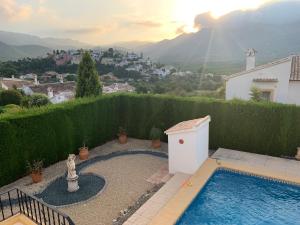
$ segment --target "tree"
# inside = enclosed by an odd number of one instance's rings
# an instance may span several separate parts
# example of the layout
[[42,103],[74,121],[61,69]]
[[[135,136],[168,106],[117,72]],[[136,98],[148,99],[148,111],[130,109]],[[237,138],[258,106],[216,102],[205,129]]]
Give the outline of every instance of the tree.
[[99,76],[95,66],[95,64],[93,60],[88,52],[85,52],[83,55],[82,60],[79,65],[78,72],[77,82],[76,91],[76,97],[96,96],[102,93],[102,88],[99,80]]
[[19,91],[15,90],[5,90],[0,92],[0,105],[4,106],[10,104],[20,105],[22,97],[22,96]]
[[251,95],[251,100],[259,102],[260,101],[262,101],[262,94],[260,89],[254,86],[251,88],[250,97]]
[[46,105],[51,103],[46,95],[42,94],[34,94],[30,96],[26,96],[22,98],[21,105],[24,107],[28,107],[26,108],[37,106],[41,106]]

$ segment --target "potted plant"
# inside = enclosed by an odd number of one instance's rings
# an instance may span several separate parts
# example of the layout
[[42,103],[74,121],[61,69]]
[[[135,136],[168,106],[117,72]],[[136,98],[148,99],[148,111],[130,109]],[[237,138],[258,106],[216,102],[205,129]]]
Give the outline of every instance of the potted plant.
[[297,160],[300,160],[300,147],[297,148],[297,153],[295,157]]
[[79,148],[79,156],[80,160],[87,160],[89,155],[89,151],[88,146],[86,146],[87,141],[86,137],[83,142],[83,146]]
[[151,131],[150,129],[150,138],[152,141],[152,147],[155,148],[159,148],[161,147],[161,143],[160,139],[162,135],[162,133],[161,129],[155,127],[152,127]]
[[127,133],[125,128],[121,127],[119,127],[118,137],[120,145],[121,144],[126,144],[127,142]]
[[30,175],[32,179],[33,183],[37,183],[41,182],[43,177],[42,176],[43,161],[41,160],[34,160],[30,163],[31,162],[27,161],[27,167],[30,173]]

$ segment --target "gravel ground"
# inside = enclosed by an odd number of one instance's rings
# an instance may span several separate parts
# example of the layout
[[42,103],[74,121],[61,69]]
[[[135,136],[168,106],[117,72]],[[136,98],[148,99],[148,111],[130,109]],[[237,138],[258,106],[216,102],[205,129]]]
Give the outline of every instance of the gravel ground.
[[[167,165],[167,159],[157,157],[149,155],[127,155],[113,158],[109,160],[96,163],[84,169],[81,173],[92,172],[101,175],[106,179],[107,185],[101,194],[88,202],[72,206],[61,208],[59,209],[71,217],[74,221],[76,225],[108,225],[112,224],[112,220],[117,217],[120,211],[130,205],[134,204],[137,199],[148,190],[155,186],[145,181],[163,166]],[[61,161],[47,168],[43,172],[44,180],[38,184],[32,184],[29,176],[24,177],[10,184],[0,188],[0,193],[8,190],[14,187],[18,187],[30,194],[38,193],[45,189],[49,183],[66,172],[66,165],[65,161]],[[90,150],[90,158],[100,155],[105,155],[112,152],[131,149],[151,149],[151,141],[134,139],[130,138],[127,144],[121,145],[115,140]],[[167,144],[162,143],[162,147],[159,151],[167,152]]]
[[105,190],[97,197],[85,203],[63,208],[59,208],[72,218],[77,225],[107,225],[112,224],[112,220],[117,217],[120,211],[135,203],[138,198],[148,190],[154,187],[154,185],[147,182],[146,179],[148,178],[168,162],[166,159],[148,155],[134,155],[130,156],[123,156],[114,158],[107,161],[96,163],[81,172],[92,172],[101,175],[106,179],[107,183]]
[[[5,186],[0,187],[0,193],[5,192],[15,187],[17,187],[30,194],[41,192],[49,183],[58,177],[62,176],[67,170],[66,165],[66,161],[61,161],[48,167],[43,170],[43,177],[44,177],[43,181],[37,184],[32,184],[30,176],[26,176],[20,179],[16,180],[16,181]],[[134,149],[138,148],[143,149],[151,149],[151,141],[148,140],[144,140],[129,138],[127,144],[120,145],[117,140],[111,141],[90,150],[90,154],[89,158],[91,158],[100,155],[105,155],[112,152],[123,150]],[[167,152],[167,144],[162,142],[162,146],[159,151]],[[77,156],[77,163],[80,162]]]

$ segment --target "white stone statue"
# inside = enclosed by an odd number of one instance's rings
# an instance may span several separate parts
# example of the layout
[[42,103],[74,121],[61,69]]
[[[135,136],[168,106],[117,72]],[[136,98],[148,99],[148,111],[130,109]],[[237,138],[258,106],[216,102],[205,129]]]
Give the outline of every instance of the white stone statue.
[[69,154],[67,161],[68,173],[68,178],[72,178],[70,179],[77,177],[76,173],[75,160],[76,157],[75,154]]
[[78,175],[76,173],[75,158],[76,158],[75,154],[69,154],[66,164],[67,164],[68,172],[67,176],[68,186],[68,191],[71,192],[77,191],[79,189],[78,182]]

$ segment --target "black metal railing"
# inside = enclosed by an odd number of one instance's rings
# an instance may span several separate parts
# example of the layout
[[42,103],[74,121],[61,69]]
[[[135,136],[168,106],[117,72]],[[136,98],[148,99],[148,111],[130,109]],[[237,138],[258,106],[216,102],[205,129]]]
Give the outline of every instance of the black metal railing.
[[0,193],[0,222],[5,220],[17,214],[22,214],[26,216],[36,223],[40,225],[75,225],[71,218],[63,213],[45,203],[41,201],[35,197],[24,192],[17,188],[8,191],[4,193]]

